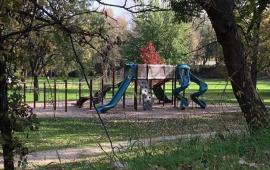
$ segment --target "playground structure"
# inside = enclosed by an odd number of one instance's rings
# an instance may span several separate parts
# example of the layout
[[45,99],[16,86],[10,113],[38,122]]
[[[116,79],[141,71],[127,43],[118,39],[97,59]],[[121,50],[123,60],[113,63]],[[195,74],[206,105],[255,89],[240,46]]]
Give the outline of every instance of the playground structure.
[[[192,81],[199,85],[199,91],[191,95],[191,107],[195,103],[202,108],[206,108],[206,103],[198,98],[200,96],[207,90],[207,85],[190,72],[190,68],[186,65],[178,65],[174,66],[170,65],[150,64],[127,64],[124,68],[117,70],[111,70],[111,74],[104,74],[103,76],[95,78],[91,76],[88,80],[89,88],[86,83],[80,80],[76,81],[58,80],[54,79],[49,81],[44,82],[40,85],[39,94],[39,101],[34,100],[35,92],[32,84],[28,82],[23,82],[22,87],[23,102],[30,104],[34,109],[38,103],[38,107],[43,106],[43,109],[50,109],[57,110],[57,108],[63,108],[66,113],[68,108],[74,104],[74,100],[78,107],[94,109],[94,103],[99,112],[103,113],[117,106],[121,99],[123,109],[133,106],[134,110],[138,110],[138,104],[145,110],[151,110],[154,102],[154,94],[159,104],[163,104],[163,107],[167,103],[177,107],[179,102],[181,110],[188,107],[188,103],[185,90]],[[179,80],[180,87],[176,86]],[[88,101],[88,106],[83,104]],[[172,95],[168,97],[165,95]],[[134,102],[132,105],[132,98]]]
[[[174,79],[175,87],[173,91],[173,96],[180,101],[180,109],[185,109],[189,104],[188,100],[185,96],[181,94],[190,84],[191,81],[199,85],[199,89],[198,92],[193,93],[190,95],[192,100],[202,108],[206,108],[207,106],[205,102],[198,98],[207,91],[207,84],[202,81],[197,77],[191,73],[189,65],[184,64],[180,64],[176,66],[168,65],[163,65],[141,64],[128,64],[125,66],[124,79],[120,85],[118,90],[109,102],[105,105],[99,104],[98,100],[93,100],[95,109],[99,113],[105,113],[109,110],[115,107],[124,95],[130,83],[134,80],[135,86],[135,96],[137,96],[137,83],[140,87],[143,104],[143,110],[151,110],[153,104],[152,89],[158,89],[164,93],[155,93],[158,98],[163,97],[163,102],[170,101],[165,94],[164,85],[162,90],[161,86],[165,84],[168,81]],[[176,80],[179,80],[180,87],[176,88]],[[135,106],[135,109],[137,109],[137,102],[134,102]],[[133,101],[137,101],[137,97],[135,97]]]

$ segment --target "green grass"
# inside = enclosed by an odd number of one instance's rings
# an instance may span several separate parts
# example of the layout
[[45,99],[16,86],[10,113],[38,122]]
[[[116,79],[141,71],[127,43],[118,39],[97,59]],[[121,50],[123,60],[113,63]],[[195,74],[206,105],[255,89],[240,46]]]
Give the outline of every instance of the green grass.
[[[216,138],[202,139],[195,138],[188,140],[181,140],[177,142],[165,143],[155,145],[145,148],[133,148],[118,154],[118,156],[122,162],[126,165],[127,169],[132,170],[150,169],[149,170],[157,169],[161,170],[166,169],[176,170],[177,169],[181,170],[190,169],[198,170],[205,169],[216,169],[227,170],[232,169],[236,170],[249,169],[270,169],[270,129],[265,129],[265,130],[257,133],[256,135],[252,136],[245,134],[238,136],[231,135],[225,138],[224,140],[217,137]],[[78,170],[97,169],[97,170],[112,169],[107,157],[105,155],[93,158],[89,158],[82,161],[77,161],[73,163],[69,163],[45,166],[38,169],[74,169]]]
[[[220,79],[207,79],[203,80],[208,84],[208,90],[202,97],[205,101],[211,104],[221,103],[224,102],[228,103],[232,103],[237,102],[233,94],[231,85],[225,81]],[[263,100],[266,104],[270,104],[270,80],[259,80],[257,85],[258,91]],[[67,98],[69,100],[77,100],[79,97],[79,86],[76,79],[68,80],[69,84],[68,83]],[[57,81],[57,101],[64,101],[65,96],[64,91],[65,93],[63,81],[61,79]],[[31,85],[31,81],[27,81],[26,86],[27,84],[26,102],[33,102],[33,90],[32,92],[33,85]],[[46,93],[46,97],[48,101],[52,101],[54,99],[53,82],[54,81],[50,80],[51,88],[47,85]],[[47,82],[43,79],[40,79],[40,85],[39,102],[43,102],[44,97],[43,88],[43,82]],[[186,91],[186,96],[196,91],[198,88],[197,84],[192,83]],[[126,93],[127,98],[132,98],[134,95],[134,87],[133,82],[127,90]],[[82,82],[82,96],[89,96],[89,91],[85,82]],[[169,81],[166,85],[166,93],[170,98],[172,95],[172,85]],[[95,92],[100,89],[100,82],[94,80],[93,85],[93,91]],[[112,92],[108,92],[106,98],[112,98]],[[177,82],[177,88],[179,85]],[[108,82],[107,84],[112,82]]]
[[[203,133],[217,129],[223,125],[230,129],[245,129],[246,124],[241,114],[235,113],[224,113],[224,115],[207,117],[190,117],[178,119],[160,119],[150,120],[146,119],[138,120],[105,120],[106,126],[113,141],[130,140],[145,138],[174,135],[196,133]],[[40,118],[39,130],[35,131],[15,133],[15,136],[19,137],[26,145],[30,151],[37,151],[53,149],[57,149],[75,147],[90,146],[95,145],[96,147],[97,142],[108,142],[103,129],[98,119],[86,118]]]

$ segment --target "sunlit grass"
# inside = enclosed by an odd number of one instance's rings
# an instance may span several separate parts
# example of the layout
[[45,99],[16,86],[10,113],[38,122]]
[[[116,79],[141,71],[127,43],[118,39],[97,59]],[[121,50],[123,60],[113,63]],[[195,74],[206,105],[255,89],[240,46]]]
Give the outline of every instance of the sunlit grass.
[[[220,102],[231,103],[236,102],[230,83],[224,80],[220,79],[207,79],[203,80],[208,84],[208,91],[201,97],[209,103],[222,103]],[[269,99],[270,101],[270,80],[259,80],[257,84],[257,88],[259,93],[263,100],[266,104],[270,104]],[[72,79],[67,81],[70,83],[68,84],[67,97],[68,100],[77,100],[79,97],[79,88],[78,79]],[[56,97],[57,101],[64,101],[65,97],[65,92],[64,87],[63,80],[57,80],[57,95]],[[51,85],[50,88],[47,84],[46,94],[46,98],[47,102],[53,101],[54,97],[53,81],[50,80]],[[33,88],[31,84],[27,83],[28,89],[26,95],[26,102],[33,102],[33,91],[28,88]],[[192,93],[196,92],[199,87],[193,82],[186,90],[186,96],[188,96]],[[126,92],[126,98],[133,98],[134,94],[134,85],[132,82]],[[85,82],[82,82],[82,89],[81,96],[89,97],[90,93],[87,86]],[[172,96],[172,81],[166,83],[165,91],[169,98]],[[43,84],[44,80],[40,82],[39,102],[43,102],[44,96],[43,89],[44,91]],[[93,93],[101,89],[100,82],[95,80],[93,87]],[[107,93],[106,98],[109,99],[113,96],[111,91]],[[177,81],[177,87],[181,86]],[[139,93],[139,89],[138,92]]]
[[[157,169],[163,170],[166,169],[182,169],[180,170],[189,169],[193,169],[197,170],[206,169],[249,169],[270,169],[269,155],[270,151],[270,129],[266,129],[252,136],[246,134],[242,134],[238,136],[234,135],[230,135],[223,139],[218,137],[203,139],[193,138],[189,140],[180,140],[176,142],[164,143],[141,148],[132,148],[123,152],[118,153],[118,157],[127,169],[133,170],[144,169],[148,170]],[[58,164],[45,167],[41,167],[38,169],[78,169],[82,170],[91,169],[113,169],[108,157],[104,156],[92,157],[88,158],[82,161],[77,161],[73,163]]]
[[[240,113],[224,113],[224,115],[207,117],[190,117],[178,119],[160,119],[150,120],[146,119],[136,120],[105,120],[106,126],[113,141],[132,140],[154,137],[186,134],[202,133],[211,131],[214,129],[218,129],[223,124],[230,129],[245,129],[245,122]],[[67,148],[73,147],[92,146],[97,144],[97,142],[103,143],[104,142],[108,142],[104,131],[98,119],[86,118],[40,118],[39,131],[30,132],[16,133],[15,136],[18,136],[28,147],[32,151]]]

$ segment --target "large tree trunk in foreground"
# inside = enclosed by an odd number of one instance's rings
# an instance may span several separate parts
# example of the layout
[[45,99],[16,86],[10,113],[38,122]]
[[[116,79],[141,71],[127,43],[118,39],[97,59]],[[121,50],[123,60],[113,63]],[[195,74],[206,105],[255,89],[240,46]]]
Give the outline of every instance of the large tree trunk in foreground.
[[12,170],[14,169],[13,154],[13,148],[12,135],[12,131],[10,121],[7,114],[8,108],[7,93],[6,74],[6,70],[5,72],[6,67],[5,62],[0,59],[0,120],[1,136],[3,140],[3,144],[2,144],[4,163],[4,168],[8,170]]
[[253,83],[250,71],[245,60],[244,51],[244,47],[236,25],[233,12],[234,2],[233,0],[217,0],[213,1],[207,1],[213,4],[202,4],[203,7],[207,12],[217,36],[217,38],[223,49],[225,63],[227,68],[228,74],[230,78],[234,94],[246,119],[248,125],[251,130],[255,130],[259,128],[267,125],[269,121],[269,116],[266,108],[264,104],[260,98],[253,84]]

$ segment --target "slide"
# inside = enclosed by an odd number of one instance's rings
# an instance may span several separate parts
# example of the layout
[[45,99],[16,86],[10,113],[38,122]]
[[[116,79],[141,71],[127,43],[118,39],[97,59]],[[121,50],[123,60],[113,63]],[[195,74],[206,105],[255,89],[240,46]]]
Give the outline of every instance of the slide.
[[158,100],[163,101],[166,103],[171,103],[171,101],[166,95],[164,92],[164,91],[161,86],[154,86],[153,89],[153,91]]
[[188,103],[188,99],[184,97],[181,93],[183,91],[189,86],[190,82],[194,82],[199,85],[199,91],[191,94],[191,99],[202,108],[206,108],[207,106],[205,102],[199,99],[199,95],[200,96],[206,92],[208,88],[208,85],[202,81],[191,72],[189,66],[185,64],[181,64],[176,66],[176,77],[181,85],[179,88],[174,89],[173,93],[175,97],[179,100],[180,100],[180,107],[182,110],[189,106],[188,105],[190,104]]
[[127,69],[129,69],[130,70],[126,71],[127,73],[124,80],[122,82],[118,90],[114,96],[112,98],[110,102],[104,105],[102,105],[95,107],[97,112],[100,113],[104,113],[111,109],[115,107],[120,100],[123,95],[128,87],[130,83],[135,77],[137,70],[137,65],[133,64],[129,64],[128,66],[127,64]]
[[183,110],[187,107],[188,107],[189,103],[188,104],[188,99],[182,95],[181,94],[182,90],[183,91],[189,86],[190,82],[190,77],[189,75],[190,71],[190,67],[185,64],[181,64],[176,66],[176,76],[179,81],[180,85],[181,84],[179,88],[174,89],[173,94],[181,103],[180,104],[180,109]]
[[152,88],[154,93],[158,100],[163,101],[166,103],[171,103],[172,101],[168,98],[164,92],[163,87],[162,89],[163,83],[164,85],[167,81],[171,81],[168,79],[167,79],[160,81],[160,82],[153,86],[153,88]]
[[200,96],[206,92],[208,88],[208,85],[202,81],[197,77],[190,72],[190,79],[193,83],[194,82],[199,85],[199,91],[194,93],[190,95],[192,100],[202,108],[206,108],[207,107],[206,103],[198,98]]

